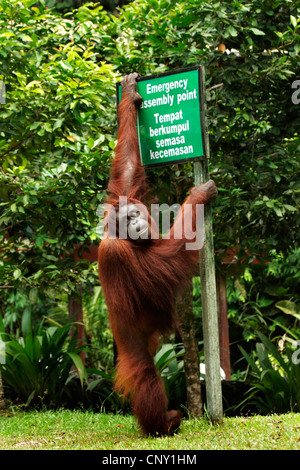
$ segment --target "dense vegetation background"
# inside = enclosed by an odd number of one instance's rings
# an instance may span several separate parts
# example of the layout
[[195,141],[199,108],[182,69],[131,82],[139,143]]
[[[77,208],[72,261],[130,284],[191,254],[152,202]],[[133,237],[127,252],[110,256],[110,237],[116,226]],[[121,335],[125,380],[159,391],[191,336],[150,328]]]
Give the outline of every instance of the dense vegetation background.
[[[106,309],[98,282],[96,264],[73,257],[75,249],[99,243],[97,232],[97,207],[103,201],[116,139],[115,83],[127,73],[137,71],[144,75],[200,64],[205,65],[210,146],[210,171],[219,189],[219,196],[214,205],[214,239],[217,271],[226,276],[230,330],[233,378],[244,379],[249,373],[245,353],[267,362],[255,345],[263,340],[258,333],[270,338],[291,368],[295,365],[288,357],[287,348],[296,351],[299,338],[299,211],[299,98],[300,6],[293,1],[197,1],[139,0],[126,4],[108,1],[103,9],[101,4],[78,2],[77,10],[71,11],[69,2],[0,0],[0,78],[4,81],[6,90],[5,102],[0,106],[0,304],[5,341],[31,337],[32,333],[47,336],[49,349],[57,330],[48,331],[53,322],[64,324],[68,322],[68,299],[82,289],[84,301],[84,321],[88,366],[107,372],[113,363],[112,343]],[[161,202],[171,202],[184,195],[193,182],[192,163],[148,171],[153,190]],[[194,281],[194,312],[198,315],[199,337],[201,342],[201,311],[198,281]],[[75,352],[68,350],[67,371],[76,360]],[[292,384],[297,385],[300,373],[289,369]],[[223,263],[229,252],[234,254],[230,263]],[[243,345],[244,357],[236,344]],[[26,389],[23,399],[31,395]],[[299,392],[294,401],[299,404]]]

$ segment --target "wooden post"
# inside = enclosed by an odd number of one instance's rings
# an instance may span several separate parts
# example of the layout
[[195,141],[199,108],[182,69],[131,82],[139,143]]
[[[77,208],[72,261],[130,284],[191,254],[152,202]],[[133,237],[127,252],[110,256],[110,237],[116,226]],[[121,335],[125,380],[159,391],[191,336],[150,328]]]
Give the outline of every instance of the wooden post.
[[[220,369],[220,358],[217,304],[216,285],[212,223],[211,208],[210,203],[205,206],[204,218],[205,230],[205,239],[203,247],[200,251],[200,267],[201,289],[202,309],[204,350],[206,374],[205,373],[207,410],[211,422],[218,423],[222,422],[223,415],[222,396]],[[204,131],[206,135],[205,143],[207,159],[194,162],[194,178],[195,186],[204,183],[209,179],[208,163],[209,151],[208,134],[206,128]],[[205,105],[205,86],[204,69],[202,66],[202,78],[201,82],[204,105]]]

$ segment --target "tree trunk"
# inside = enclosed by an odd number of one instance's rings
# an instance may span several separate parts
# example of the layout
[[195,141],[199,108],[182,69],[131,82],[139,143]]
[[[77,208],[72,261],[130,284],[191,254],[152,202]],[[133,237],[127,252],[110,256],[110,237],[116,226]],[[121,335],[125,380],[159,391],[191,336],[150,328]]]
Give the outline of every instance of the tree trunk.
[[198,344],[195,335],[195,331],[193,307],[193,288],[192,283],[185,293],[177,302],[177,315],[176,326],[182,341],[185,350],[184,361],[184,365],[186,381],[187,396],[188,410],[191,418],[196,418],[202,416],[203,414],[199,368],[199,357]]
[[0,372],[0,409],[4,409],[5,407],[4,393],[3,386],[1,371]]
[[[78,346],[82,346],[84,344],[85,336],[83,321],[83,315],[82,294],[82,290],[81,285],[78,290],[79,294],[78,295],[72,294],[74,295],[69,295],[68,300],[68,304],[69,318],[75,323],[77,323],[78,330],[77,332]],[[85,364],[85,353],[83,350],[80,354],[82,360],[84,366]],[[74,331],[70,334],[74,334],[75,329]]]
[[217,297],[218,313],[219,331],[220,353],[220,358],[221,366],[224,372],[226,380],[230,380],[231,378],[230,348],[229,337],[228,314],[227,304],[226,283],[226,278],[222,273],[218,273],[216,277]]

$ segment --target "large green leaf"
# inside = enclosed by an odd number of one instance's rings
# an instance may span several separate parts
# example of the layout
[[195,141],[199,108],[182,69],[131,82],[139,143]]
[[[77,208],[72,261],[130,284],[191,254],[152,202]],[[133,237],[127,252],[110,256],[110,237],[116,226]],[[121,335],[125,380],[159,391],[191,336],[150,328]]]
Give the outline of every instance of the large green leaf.
[[87,380],[87,375],[86,370],[84,366],[81,358],[79,355],[72,352],[67,352],[67,354],[72,360],[78,372],[82,388],[83,386],[84,380]]
[[289,315],[291,315],[300,320],[300,309],[296,303],[288,300],[281,300],[274,305],[285,313]]
[[[259,332],[258,335],[262,342],[265,348],[265,351],[269,352],[276,360],[284,370],[288,373],[289,371],[289,365],[286,363],[281,354],[272,342],[266,336]],[[269,363],[269,368],[272,369],[272,365],[273,364]]]

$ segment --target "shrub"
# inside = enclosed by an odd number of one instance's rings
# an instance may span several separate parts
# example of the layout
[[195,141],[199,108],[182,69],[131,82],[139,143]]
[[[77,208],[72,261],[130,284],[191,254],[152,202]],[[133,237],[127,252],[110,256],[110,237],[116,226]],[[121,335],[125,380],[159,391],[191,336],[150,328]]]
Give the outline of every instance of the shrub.
[[289,411],[300,412],[300,363],[295,357],[295,353],[290,346],[285,348],[285,355],[282,355],[274,345],[265,335],[258,333],[261,342],[256,344],[256,352],[254,360],[247,354],[244,349],[240,347],[242,353],[250,365],[252,374],[255,381],[246,398],[240,405],[242,408],[246,405],[253,404],[257,407],[259,411],[266,414],[271,412],[284,413]]
[[70,330],[75,325],[69,324],[61,327],[57,326],[52,326],[45,328],[42,323],[36,333],[31,333],[18,338],[5,334],[0,323],[0,337],[4,343],[5,349],[5,361],[1,360],[0,367],[4,387],[15,394],[23,403],[40,406],[41,405],[60,405],[62,395],[68,382],[72,365],[74,364],[79,375],[82,384],[85,377],[86,373],[79,354],[80,350],[76,344],[77,342],[75,333],[69,341]]

